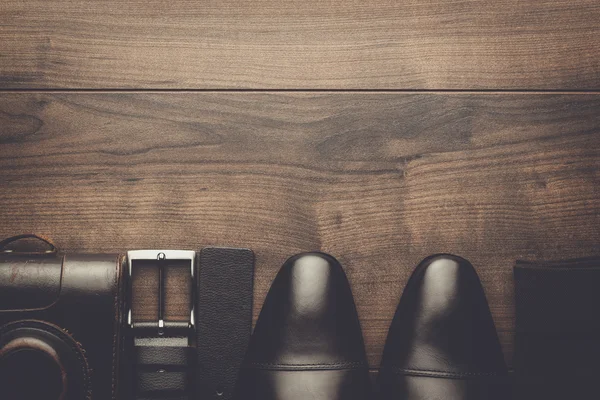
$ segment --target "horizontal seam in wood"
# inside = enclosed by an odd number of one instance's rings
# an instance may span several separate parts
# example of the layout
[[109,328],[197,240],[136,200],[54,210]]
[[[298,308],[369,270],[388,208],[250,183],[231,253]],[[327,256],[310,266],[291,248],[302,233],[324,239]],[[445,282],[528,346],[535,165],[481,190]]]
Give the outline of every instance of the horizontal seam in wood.
[[600,94],[600,88],[580,89],[470,89],[401,89],[376,89],[372,88],[356,89],[331,89],[323,88],[319,89],[299,88],[277,89],[279,88],[231,89],[207,88],[171,88],[167,89],[157,88],[0,88],[0,93],[158,93],[255,93],[327,93],[336,94],[351,93],[418,94],[529,94],[596,95]]

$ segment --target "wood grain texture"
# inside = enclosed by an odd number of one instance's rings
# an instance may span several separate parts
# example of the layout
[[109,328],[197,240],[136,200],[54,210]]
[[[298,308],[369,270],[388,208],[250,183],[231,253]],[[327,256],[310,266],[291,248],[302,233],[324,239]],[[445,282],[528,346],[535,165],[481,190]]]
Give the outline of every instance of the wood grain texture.
[[339,257],[349,277],[361,318],[371,367],[377,367],[390,320],[408,277],[418,261],[435,252],[452,252],[472,260],[481,276],[508,360],[512,358],[513,306],[512,265],[517,258],[546,259],[600,255],[600,94],[554,94],[228,93],[143,94],[131,93],[5,93],[0,96],[0,238],[28,231],[48,235],[65,251],[108,252],[140,248],[174,248],[195,249],[209,245],[250,246],[257,254],[255,318],[273,278],[286,257],[301,251],[322,250]]
[[421,0],[328,0],[251,0],[168,1],[158,0],[3,0],[0,4],[0,88],[184,88],[391,89],[600,89],[600,2],[593,0],[482,1],[474,0],[425,1]]

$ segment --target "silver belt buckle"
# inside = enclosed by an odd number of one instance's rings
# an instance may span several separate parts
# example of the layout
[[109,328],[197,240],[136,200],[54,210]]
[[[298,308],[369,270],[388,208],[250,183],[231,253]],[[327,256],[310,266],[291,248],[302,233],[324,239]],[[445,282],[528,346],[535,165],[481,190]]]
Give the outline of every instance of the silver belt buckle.
[[[130,329],[137,331],[146,331],[161,336],[175,334],[188,334],[195,324],[194,315],[194,295],[195,267],[196,252],[185,250],[135,250],[127,252],[128,275],[129,281],[129,296],[127,318],[127,323]],[[132,319],[132,280],[136,261],[142,260],[149,262],[155,262],[159,272],[158,303],[158,321],[154,322],[142,322],[134,323]],[[165,321],[164,317],[165,299],[165,271],[166,263],[174,260],[184,260],[190,262],[190,283],[191,287],[190,306],[190,316],[188,321],[182,322]]]

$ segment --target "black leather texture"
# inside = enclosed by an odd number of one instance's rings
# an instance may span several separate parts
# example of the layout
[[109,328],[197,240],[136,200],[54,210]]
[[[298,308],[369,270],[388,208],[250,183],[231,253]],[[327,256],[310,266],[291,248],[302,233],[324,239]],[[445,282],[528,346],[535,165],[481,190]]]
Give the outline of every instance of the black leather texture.
[[135,388],[135,399],[148,398],[163,399],[184,398],[192,394],[192,385],[191,381],[195,354],[195,348],[189,345],[187,337],[144,337],[133,339],[133,360],[135,369],[132,383]]
[[510,397],[507,368],[486,298],[475,269],[467,260],[456,256],[443,254],[428,257],[416,268],[405,289],[392,322],[385,347],[378,381],[380,389],[379,397],[384,400],[506,400]]
[[[119,350],[120,310],[121,295],[120,290],[121,258],[117,255],[69,255],[51,254],[46,256],[40,255],[22,255],[14,253],[1,253],[0,258],[0,276],[10,275],[23,286],[23,290],[19,290],[10,281],[0,280],[0,292],[4,289],[3,285],[11,286],[10,291],[12,300],[8,301],[8,307],[22,307],[24,303],[30,306],[49,302],[54,297],[54,301],[40,309],[8,310],[6,304],[0,305],[0,327],[11,322],[21,320],[33,320],[44,321],[56,326],[68,333],[84,350],[87,361],[91,370],[91,395],[94,400],[112,399],[116,397]],[[34,296],[37,289],[44,300],[37,304],[28,297]],[[62,265],[58,290],[56,286],[56,277],[57,265]],[[65,400],[81,400],[81,397],[69,397]]]
[[248,345],[252,328],[252,318],[254,263],[253,251],[245,249],[209,247],[202,249],[199,255],[196,301],[197,366],[196,381],[196,395],[202,399],[211,399],[228,400],[232,398],[239,369]]
[[164,346],[165,343],[160,343],[160,337],[159,342],[153,345],[139,346],[135,346],[135,364],[138,365],[174,366],[187,366],[193,364],[193,360],[195,356],[193,348],[186,346]]
[[236,400],[366,400],[371,398],[371,390],[362,334],[350,287],[342,268],[336,259],[329,255],[315,252],[301,254],[288,259],[276,277],[267,296],[251,339],[236,390]]
[[582,259],[547,261],[517,261],[514,270],[515,288],[516,329],[514,358],[515,380],[515,398],[521,400],[596,399],[600,398],[600,386],[597,381],[600,374],[600,292],[598,287],[600,280],[600,257]]

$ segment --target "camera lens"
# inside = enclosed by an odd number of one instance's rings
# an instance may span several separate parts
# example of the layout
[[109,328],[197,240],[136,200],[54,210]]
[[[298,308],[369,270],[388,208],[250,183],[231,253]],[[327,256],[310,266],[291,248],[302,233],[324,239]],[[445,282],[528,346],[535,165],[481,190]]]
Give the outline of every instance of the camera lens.
[[55,354],[44,349],[44,344],[36,343],[36,340],[18,343],[16,339],[5,347],[9,351],[5,351],[0,359],[0,386],[3,392],[3,396],[6,400],[37,399],[60,400],[64,391],[65,375],[59,360],[55,358]]
[[83,400],[89,398],[91,385],[87,363],[83,349],[69,333],[59,327],[43,321],[29,320],[23,320],[10,323],[0,327],[0,399],[5,400]]

